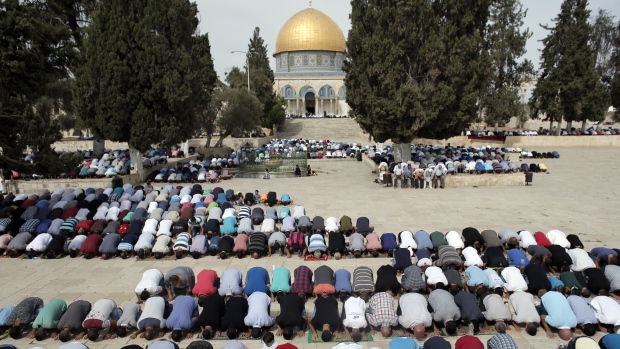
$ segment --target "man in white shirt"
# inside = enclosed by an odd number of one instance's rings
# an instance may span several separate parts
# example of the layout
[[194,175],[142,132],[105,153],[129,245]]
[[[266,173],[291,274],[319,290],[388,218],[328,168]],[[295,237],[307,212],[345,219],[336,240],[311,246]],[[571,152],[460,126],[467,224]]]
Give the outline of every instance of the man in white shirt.
[[594,297],[590,303],[590,307],[594,310],[594,314],[600,325],[606,326],[613,327],[613,332],[617,331],[620,324],[620,304],[614,299],[610,297],[606,296],[598,296]]
[[447,286],[448,282],[446,277],[441,268],[435,266],[431,266],[426,268],[425,272],[427,285],[431,286],[435,286],[437,283],[441,283],[445,286]]
[[397,188],[397,183],[400,182],[402,188],[403,170],[402,165],[403,164],[399,163],[394,167],[393,172],[394,176],[393,180],[393,184],[394,188]]
[[531,245],[537,245],[536,241],[531,232],[525,230],[518,232],[519,236],[519,242],[520,246],[522,249],[526,249]]
[[327,233],[331,233],[336,232],[339,230],[338,223],[339,223],[337,219],[334,217],[328,217],[325,222],[325,229]]
[[26,246],[26,250],[28,253],[29,258],[35,258],[38,254],[42,254],[46,249],[52,239],[51,235],[47,233],[42,233],[38,235]]
[[506,267],[501,271],[501,275],[506,282],[504,284],[504,288],[507,292],[526,291],[527,289],[527,284],[521,272],[518,268],[514,267]]
[[519,289],[510,296],[510,305],[514,314],[512,317],[512,323],[517,331],[520,331],[519,323],[524,324],[527,333],[532,336],[536,335],[540,318],[535,305],[533,295]]
[[260,292],[253,292],[248,298],[248,313],[244,319],[244,323],[248,327],[251,338],[259,338],[263,335],[263,330],[267,330],[272,327],[275,322],[269,313],[269,309],[271,302],[271,298],[266,293]]
[[433,187],[437,188],[437,182],[441,183],[440,184],[439,188],[443,189],[445,186],[445,176],[447,172],[447,170],[443,163],[440,163],[435,167],[434,172],[433,183]]
[[561,246],[567,249],[571,247],[571,243],[567,240],[565,235],[562,231],[558,230],[550,230],[546,235],[549,240],[552,244]]
[[410,250],[411,254],[413,254],[413,250],[417,250],[417,244],[411,231],[403,231],[399,233],[400,246],[398,247],[402,248],[406,248]]
[[462,254],[465,258],[465,262],[464,265],[465,267],[474,266],[482,267],[484,263],[483,262],[481,258],[478,254],[478,251],[473,247],[469,246],[462,250]]
[[407,293],[399,297],[397,315],[399,315],[398,320],[404,332],[411,331],[419,341],[425,337],[426,328],[432,326],[432,316],[428,310],[428,304],[426,299],[423,295],[416,293]]
[[461,234],[455,231],[451,231],[446,234],[446,239],[449,245],[453,247],[458,250],[459,249],[463,249],[464,247],[464,242],[463,242]]
[[142,234],[149,233],[153,235],[155,235],[157,232],[158,221],[154,219],[147,219],[144,225],[142,232]]
[[222,219],[222,220],[229,217],[235,217],[236,219],[237,214],[235,208],[228,208],[223,212]]
[[160,271],[156,269],[149,269],[143,273],[142,278],[136,287],[135,292],[138,298],[138,303],[141,303],[146,300],[150,297],[154,295],[164,294],[165,286],[164,274]]
[[270,218],[265,218],[262,224],[261,228],[261,232],[265,234],[269,237],[271,233],[273,233],[275,229],[275,220]]
[[568,255],[570,256],[573,263],[570,267],[571,271],[576,272],[580,272],[588,268],[596,268],[595,263],[586,251],[580,248],[574,248],[576,249],[571,249],[567,251]]
[[356,343],[366,338],[365,331],[368,325],[365,315],[365,301],[356,294],[355,294],[344,302],[343,320],[343,324],[347,339],[351,339]]
[[302,206],[296,205],[293,210],[293,212],[292,216],[296,221],[301,217],[305,215],[305,210],[304,206]]

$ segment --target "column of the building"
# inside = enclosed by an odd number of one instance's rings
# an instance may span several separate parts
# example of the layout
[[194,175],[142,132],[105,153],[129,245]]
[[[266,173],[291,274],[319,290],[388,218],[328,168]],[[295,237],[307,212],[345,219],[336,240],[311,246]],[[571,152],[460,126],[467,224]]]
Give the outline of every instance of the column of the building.
[[296,100],[296,115],[297,115],[301,114],[299,112],[299,98],[297,95]]

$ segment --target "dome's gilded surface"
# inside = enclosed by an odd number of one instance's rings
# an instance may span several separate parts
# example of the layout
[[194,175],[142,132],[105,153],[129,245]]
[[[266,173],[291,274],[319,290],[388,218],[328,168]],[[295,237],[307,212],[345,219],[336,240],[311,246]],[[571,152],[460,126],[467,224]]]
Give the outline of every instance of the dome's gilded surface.
[[345,38],[341,29],[329,16],[322,12],[312,8],[308,8],[296,14],[287,21],[280,31],[277,38],[275,54],[288,51],[318,50],[344,52],[346,48],[346,43]]

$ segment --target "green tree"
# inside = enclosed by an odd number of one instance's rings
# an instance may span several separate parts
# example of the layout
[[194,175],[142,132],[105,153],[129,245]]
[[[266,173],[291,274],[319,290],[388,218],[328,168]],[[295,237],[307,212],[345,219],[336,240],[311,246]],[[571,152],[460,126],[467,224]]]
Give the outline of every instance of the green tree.
[[[207,90],[202,76],[208,68],[195,66],[201,60],[193,48],[200,39],[194,36],[198,24],[196,4],[186,0],[139,0],[133,1],[111,0],[101,0],[88,29],[84,47],[83,58],[84,64],[76,71],[76,106],[83,119],[91,125],[96,138],[128,142],[135,169],[142,175],[140,155],[154,144],[175,145],[190,138],[196,130],[188,125],[194,125],[196,120],[196,103],[203,103]],[[195,50],[204,52],[205,48]]]
[[506,123],[513,117],[521,117],[523,110],[520,98],[520,89],[522,81],[533,78],[534,72],[532,63],[528,60],[520,60],[526,52],[525,45],[532,34],[529,29],[521,30],[527,11],[524,11],[519,0],[497,0],[491,5],[490,16],[487,32],[487,43],[492,64],[490,75],[482,96],[480,106],[484,113],[484,118],[487,124]]
[[616,109],[613,117],[615,121],[620,121],[620,21],[619,21],[616,28],[616,35],[613,42],[613,54],[611,60],[614,67],[614,74],[611,81],[610,86],[610,96],[612,106]]
[[[604,88],[596,71],[596,57],[590,43],[592,35],[592,26],[588,23],[590,12],[587,8],[587,0],[565,0],[562,5],[560,14],[554,20],[556,26],[541,26],[549,31],[549,35],[543,40],[544,47],[541,54],[541,75],[530,99],[530,106],[533,113],[537,116],[540,112],[547,113],[551,129],[553,121],[561,122],[562,116],[567,122],[567,129],[571,128],[573,121],[581,121],[585,124],[586,120],[603,120],[608,98]],[[556,133],[560,132],[561,127],[558,127]]]
[[615,65],[612,58],[614,49],[614,43],[620,33],[615,22],[615,17],[605,10],[599,8],[598,12],[591,22],[592,30],[591,41],[591,45],[595,58],[596,64],[595,68],[607,92],[609,92],[611,87],[611,82],[615,73]]
[[[0,121],[3,127],[3,136],[0,140],[0,169],[4,170],[9,168],[21,171],[46,170],[38,164],[49,160],[45,157],[58,158],[49,145],[60,138],[59,125],[52,119],[53,105],[48,96],[53,96],[58,90],[54,87],[60,82],[69,78],[69,66],[76,53],[75,46],[72,42],[71,32],[62,19],[62,15],[55,6],[56,1],[12,0],[0,1]],[[34,164],[29,164],[19,161],[23,151],[29,146],[34,154]]]
[[223,139],[234,134],[247,132],[255,129],[260,123],[260,116],[255,110],[260,110],[261,104],[255,95],[242,88],[237,88],[224,90],[218,99],[213,100],[220,100],[220,105],[212,107],[222,110],[217,122],[220,133],[220,137],[214,147],[221,147]]
[[210,45],[208,35],[204,34],[195,37],[195,41],[193,48],[194,63],[199,76],[196,80],[197,86],[193,87],[194,95],[193,96],[196,120],[200,130],[206,130],[208,135],[207,142],[207,147],[209,146],[211,135],[214,127],[215,119],[211,119],[209,111],[216,84],[218,82],[217,75],[214,69],[212,57],[210,51]]
[[273,88],[274,84],[274,73],[271,67],[268,52],[268,48],[260,34],[260,28],[256,27],[248,45],[247,62],[249,62],[250,71],[250,89],[256,96],[263,106],[261,109],[261,123],[263,127],[270,128],[275,124],[277,126],[284,123],[284,119],[274,115],[274,109],[279,102]]
[[226,82],[230,88],[247,88],[247,73],[242,71],[238,67],[234,66],[226,75]]
[[352,0],[351,27],[347,42],[347,59],[343,68],[346,73],[347,101],[357,122],[380,143],[390,139],[399,145],[395,157],[409,158],[408,143],[415,137],[446,138],[460,133],[477,115],[479,98],[488,74],[489,59],[484,47],[484,35],[489,15],[490,0],[480,0],[469,2],[450,0],[440,2],[387,0]]
[[208,148],[210,147],[213,134],[217,128],[217,120],[221,115],[222,109],[224,105],[222,101],[222,88],[214,90],[209,103],[208,107],[203,110],[198,114],[199,118],[199,123],[202,127],[202,131],[206,132],[206,138],[205,147]]
[[278,125],[283,125],[286,119],[286,100],[282,97],[278,95],[274,95],[274,102],[272,107],[267,117],[267,119],[262,122],[262,126],[272,129],[273,125],[280,126]]

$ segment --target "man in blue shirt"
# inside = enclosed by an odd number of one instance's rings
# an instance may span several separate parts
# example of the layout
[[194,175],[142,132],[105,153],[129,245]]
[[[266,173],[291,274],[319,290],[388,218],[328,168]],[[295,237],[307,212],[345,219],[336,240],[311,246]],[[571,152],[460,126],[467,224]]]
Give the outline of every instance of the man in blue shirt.
[[269,294],[269,289],[270,281],[269,274],[267,270],[261,267],[254,267],[247,271],[246,276],[246,284],[244,288],[244,292],[248,297],[254,292],[263,292]]
[[543,289],[538,291],[538,294],[541,300],[541,322],[547,333],[547,338],[554,338],[555,336],[549,326],[557,328],[559,337],[564,340],[569,340],[572,336],[572,331],[571,329],[577,326],[577,320],[566,298],[561,293],[554,291],[547,291]]
[[518,248],[513,248],[508,251],[508,258],[510,266],[519,267],[524,267],[528,265],[529,261],[525,254],[524,255],[523,251]]
[[416,241],[418,249],[426,249],[430,251],[433,250],[433,246],[432,242],[428,233],[422,230],[418,230],[414,235],[414,238]]
[[186,334],[188,339],[192,337],[193,330],[199,315],[198,304],[195,298],[191,296],[178,296],[174,303],[172,311],[166,321],[166,327],[172,330],[170,338],[176,342],[180,342],[183,338],[183,335]]
[[351,275],[349,271],[345,269],[340,269],[335,272],[335,278],[336,280],[335,285],[335,289],[340,298],[344,302],[349,297],[352,291],[351,280]]
[[612,249],[607,248],[603,247],[596,247],[591,250],[590,254],[595,260],[596,267],[600,267],[607,264],[618,265],[618,253]]

